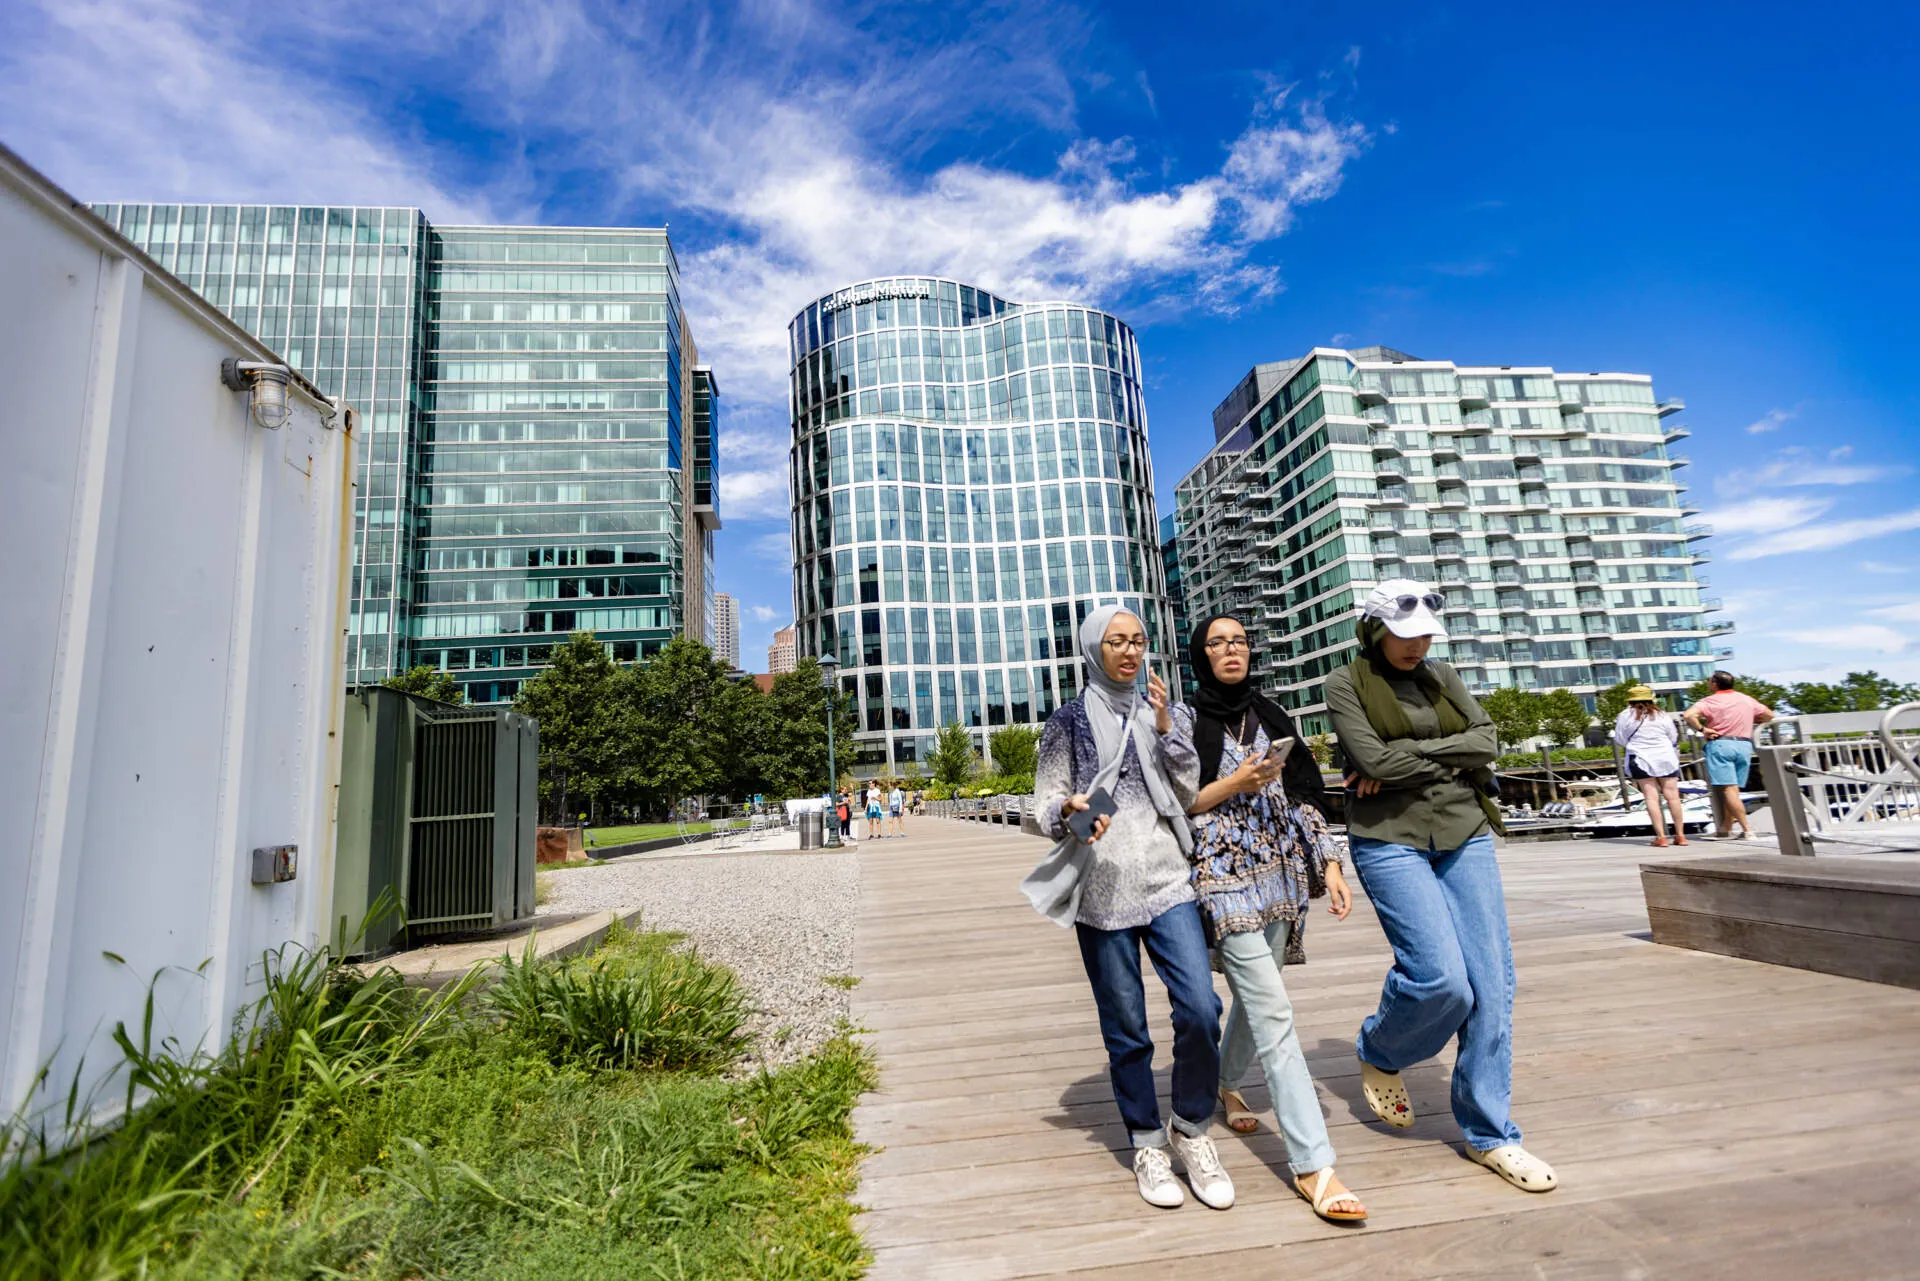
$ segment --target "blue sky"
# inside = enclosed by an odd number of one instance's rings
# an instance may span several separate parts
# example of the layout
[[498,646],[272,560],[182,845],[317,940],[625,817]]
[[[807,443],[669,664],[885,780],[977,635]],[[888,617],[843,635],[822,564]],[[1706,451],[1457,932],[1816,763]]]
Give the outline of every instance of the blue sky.
[[224,0],[16,0],[0,9],[0,137],[83,199],[213,199],[418,204],[435,220],[671,225],[695,333],[729,397],[719,583],[742,598],[744,664],[762,668],[768,634],[787,617],[783,324],[810,297],[867,275],[937,270],[1022,298],[1080,296],[1131,318],[1140,334],[1161,499],[1211,443],[1209,411],[1250,365],[1325,344],[1384,343],[1425,357],[1652,373],[1659,393],[1688,401],[1691,500],[1719,530],[1706,573],[1738,622],[1736,667],[1777,678],[1820,679],[1865,666],[1920,681],[1920,364],[1916,352],[1920,8],[1910,5],[1184,5],[921,5],[506,3],[314,3],[283,14]]

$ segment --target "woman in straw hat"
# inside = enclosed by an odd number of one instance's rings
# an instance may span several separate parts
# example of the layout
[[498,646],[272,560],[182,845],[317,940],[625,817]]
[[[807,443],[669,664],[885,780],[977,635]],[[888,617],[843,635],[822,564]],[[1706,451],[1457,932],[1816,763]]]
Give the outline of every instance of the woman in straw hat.
[[1643,795],[1654,833],[1653,846],[1662,847],[1669,845],[1660,803],[1663,797],[1674,826],[1674,845],[1688,845],[1679,787],[1678,727],[1675,718],[1657,708],[1654,691],[1644,684],[1634,686],[1628,691],[1629,705],[1618,714],[1612,736],[1626,751],[1628,776],[1635,781]]

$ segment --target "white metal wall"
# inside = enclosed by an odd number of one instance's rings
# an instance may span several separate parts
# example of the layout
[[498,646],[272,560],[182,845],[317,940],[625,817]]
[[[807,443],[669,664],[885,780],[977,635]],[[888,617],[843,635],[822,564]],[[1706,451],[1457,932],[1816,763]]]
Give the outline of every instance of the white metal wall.
[[[0,148],[0,708],[0,1112],[60,1103],[76,1076],[107,1113],[124,1097],[111,1032],[123,1020],[137,1037],[149,984],[157,995],[156,1037],[213,1050],[260,988],[262,952],[288,942],[310,946],[324,939],[331,887],[349,553],[353,421],[296,379],[291,421],[272,432],[251,423],[246,396],[221,384],[222,358],[278,359],[4,149]],[[291,842],[299,847],[297,877],[280,885],[251,884],[251,850]]]

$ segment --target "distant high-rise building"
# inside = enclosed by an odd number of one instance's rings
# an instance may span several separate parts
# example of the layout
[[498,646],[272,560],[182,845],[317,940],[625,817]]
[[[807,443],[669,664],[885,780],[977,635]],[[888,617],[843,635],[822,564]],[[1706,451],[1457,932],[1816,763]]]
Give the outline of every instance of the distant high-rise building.
[[776,630],[773,636],[773,642],[768,648],[769,675],[778,675],[795,671],[797,659],[797,628],[789,627]]
[[[365,423],[356,484],[348,680],[367,683],[419,663],[451,671],[474,702],[507,700],[547,663],[553,644],[574,630],[594,630],[620,661],[652,653],[677,633],[705,638],[714,510],[711,469],[717,406],[680,307],[677,263],[664,228],[434,227],[417,209],[136,203],[94,205],[94,211],[328,392],[358,407]],[[705,491],[696,472],[703,456],[709,466]]]
[[730,668],[738,668],[740,664],[740,643],[738,613],[738,601],[728,593],[716,593],[713,599],[714,603],[713,617],[715,640],[713,647],[715,656]]
[[1157,668],[1167,673],[1172,618],[1165,604],[1137,344],[1130,328],[1110,315],[1073,303],[1016,303],[953,280],[907,277],[864,282],[823,296],[802,309],[790,326],[795,603],[801,653],[834,653],[860,721],[853,768],[865,776],[925,761],[940,728],[959,723],[980,742],[994,726],[1041,722],[1083,684],[1076,632],[1090,609],[1121,602],[1142,619]]
[[1193,691],[1192,682],[1186,679],[1186,669],[1179,656],[1184,655],[1192,624],[1186,612],[1178,555],[1177,520],[1173,513],[1161,515],[1159,526],[1160,553],[1167,600],[1173,619],[1173,633],[1170,649],[1174,655],[1176,672],[1184,682],[1190,695]]
[[1571,689],[1591,702],[1596,691],[1628,679],[1671,692],[1707,676],[1732,623],[1707,621],[1718,606],[1695,575],[1707,526],[1692,523],[1677,470],[1688,462],[1668,449],[1688,432],[1665,422],[1683,403],[1657,400],[1646,374],[1566,373],[1545,367],[1461,366],[1370,346],[1352,351],[1316,348],[1295,361],[1255,367],[1215,412],[1216,447],[1176,486],[1179,562],[1186,610],[1192,617],[1235,611],[1255,636],[1255,677],[1300,715],[1305,732],[1325,732],[1323,678],[1353,657],[1356,607],[1376,582],[1401,576],[1439,585],[1450,642],[1438,648],[1472,688]]

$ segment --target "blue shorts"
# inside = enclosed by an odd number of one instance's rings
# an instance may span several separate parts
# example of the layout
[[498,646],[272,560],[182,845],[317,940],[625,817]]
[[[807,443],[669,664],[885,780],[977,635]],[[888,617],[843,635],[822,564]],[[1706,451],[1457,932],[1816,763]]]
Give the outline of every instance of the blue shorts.
[[1754,747],[1749,739],[1718,738],[1709,741],[1705,746],[1705,757],[1709,784],[1716,786],[1728,786],[1743,787],[1749,775]]

